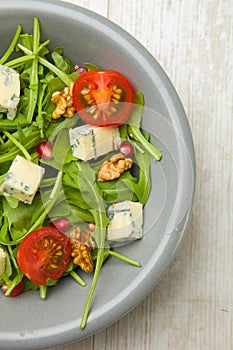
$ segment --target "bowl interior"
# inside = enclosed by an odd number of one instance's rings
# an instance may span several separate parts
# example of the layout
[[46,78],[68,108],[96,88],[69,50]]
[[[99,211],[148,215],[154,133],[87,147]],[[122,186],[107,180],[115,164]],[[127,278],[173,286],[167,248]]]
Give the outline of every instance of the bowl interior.
[[12,38],[18,24],[22,25],[24,32],[32,32],[34,15],[38,16],[41,24],[41,40],[51,40],[50,47],[64,47],[64,54],[72,60],[73,64],[93,63],[101,68],[118,70],[127,76],[135,88],[141,90],[145,97],[145,108],[143,120],[143,128],[151,133],[151,141],[163,150],[163,158],[161,162],[152,161],[151,170],[153,187],[145,211],[145,234],[143,240],[118,248],[121,253],[141,262],[143,266],[139,269],[110,258],[103,267],[94,299],[87,327],[83,332],[79,330],[80,319],[92,276],[83,276],[88,283],[86,288],[79,287],[71,278],[61,280],[58,287],[51,289],[46,300],[42,302],[37,292],[29,292],[16,298],[6,298],[0,295],[2,317],[0,321],[0,346],[5,349],[38,349],[57,345],[81,339],[114,322],[135,306],[157,283],[173,257],[185,231],[192,204],[195,180],[195,163],[192,139],[185,113],[175,90],[170,81],[156,60],[134,39],[119,27],[102,17],[82,8],[55,1],[28,1],[20,2],[11,0],[0,4],[0,56],[4,53]]

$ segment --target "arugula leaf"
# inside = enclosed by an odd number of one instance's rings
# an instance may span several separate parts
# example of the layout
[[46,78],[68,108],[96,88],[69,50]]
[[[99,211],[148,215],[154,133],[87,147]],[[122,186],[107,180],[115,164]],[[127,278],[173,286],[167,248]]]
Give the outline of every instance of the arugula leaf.
[[17,43],[20,35],[21,33],[22,28],[19,24],[17,28],[17,29],[13,38],[7,50],[3,56],[1,57],[0,62],[1,65],[5,63],[11,54],[14,50]]
[[8,221],[7,216],[2,214],[1,221],[1,237],[0,244],[4,245],[5,243],[6,242],[7,242],[9,238],[9,234],[8,229],[9,225]]
[[16,208],[12,208],[9,204],[7,198],[3,197],[2,200],[4,215],[8,220],[8,226],[10,235],[13,240],[16,240],[23,236],[31,226],[31,220],[37,210],[38,205],[42,205],[41,201],[40,196],[36,196],[33,201],[31,205],[26,204],[22,202],[18,202],[18,206]]
[[92,282],[86,301],[83,312],[80,328],[83,329],[85,328],[90,309],[97,284],[101,268],[105,258],[104,254],[105,250],[106,242],[106,228],[109,220],[106,214],[106,205],[103,199],[101,191],[99,187],[95,181],[95,173],[88,163],[79,161],[78,160],[76,164],[78,169],[78,181],[80,188],[86,187],[84,188],[88,193],[88,201],[92,202],[93,207],[94,208],[90,210],[94,217],[95,221],[95,230],[93,236],[97,245],[98,249],[96,264],[93,278]]
[[155,159],[156,160],[160,160],[162,157],[162,151],[160,150],[152,144],[147,140],[146,139],[142,133],[140,128],[141,124],[141,120],[143,111],[144,99],[142,92],[138,91],[137,91],[135,95],[135,105],[131,114],[128,120],[128,131],[130,138],[134,139],[134,140],[139,142],[147,152],[149,152]]
[[54,49],[51,55],[54,62],[56,66],[57,67],[64,72],[68,74],[74,72],[74,68],[70,60],[67,58],[63,56],[63,49],[62,47],[58,47]]
[[132,176],[132,174],[128,171],[127,171],[123,173],[119,179],[112,180],[107,182],[99,182],[98,180],[98,184],[102,191],[103,197],[107,202],[118,202],[126,200],[130,200],[135,201],[139,200],[138,195],[141,193],[138,193],[137,186],[138,179],[137,178]]
[[[41,138],[39,130],[31,132],[31,135],[27,135],[26,138],[25,144],[22,146],[26,149],[25,150],[29,151],[38,144],[41,140]],[[15,146],[11,146],[13,147],[9,147],[9,151],[7,153],[5,150],[4,154],[0,155],[0,163],[3,163],[8,161],[12,161],[16,156],[16,155],[20,153],[19,149]],[[1,145],[0,147],[0,153],[1,151]]]
[[[139,196],[139,201],[144,205],[145,205],[148,199],[150,192],[151,187],[150,166],[150,154],[147,152],[142,153],[135,149],[135,157],[137,161],[140,170],[139,171],[139,180],[136,186],[137,188],[137,192]],[[149,140],[149,135],[146,135],[144,139]]]
[[17,115],[14,120],[2,119],[0,121],[0,131],[5,131],[3,130],[12,131],[17,130],[18,125],[21,125],[22,128],[28,125],[28,123],[24,115],[19,113],[17,113]]
[[100,68],[93,64],[88,62],[85,62],[84,65],[88,70],[88,71],[99,70]]

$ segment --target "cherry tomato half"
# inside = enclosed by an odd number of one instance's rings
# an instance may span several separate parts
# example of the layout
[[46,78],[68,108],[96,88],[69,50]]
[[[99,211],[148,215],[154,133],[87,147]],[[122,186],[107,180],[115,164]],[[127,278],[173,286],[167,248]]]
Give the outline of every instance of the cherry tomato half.
[[134,91],[131,84],[126,77],[117,71],[107,70],[94,70],[80,75],[74,84],[72,95],[74,107],[85,122],[91,125],[107,127],[108,126],[115,126],[123,124],[128,118],[133,108],[134,96]]
[[46,285],[46,280],[49,278],[55,280],[59,278],[64,272],[70,260],[71,252],[71,244],[69,238],[55,227],[47,226],[49,227],[44,227],[31,232],[23,239],[19,246],[17,253],[17,261],[20,268],[25,275],[34,283],[38,285]]

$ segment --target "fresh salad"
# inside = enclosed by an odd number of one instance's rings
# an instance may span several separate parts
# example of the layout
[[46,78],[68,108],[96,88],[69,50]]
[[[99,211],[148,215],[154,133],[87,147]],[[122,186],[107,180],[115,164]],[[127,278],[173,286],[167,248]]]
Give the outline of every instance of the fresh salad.
[[84,307],[80,328],[85,328],[101,268],[106,260],[111,256],[122,260],[136,267],[140,267],[140,263],[120,254],[116,247],[143,237],[143,209],[148,199],[151,185],[150,174],[150,159],[161,160],[162,151],[150,143],[150,135],[143,132],[141,122],[144,101],[143,92],[135,91],[129,80],[122,74],[113,70],[105,70],[90,63],[71,62],[64,54],[61,47],[49,49],[49,40],[41,42],[39,19],[35,17],[33,23],[33,34],[25,33],[19,24],[5,53],[0,59],[0,243],[0,283],[3,294],[8,297],[15,296],[30,290],[38,290],[41,298],[45,299],[49,287],[59,284],[59,280],[65,276],[70,276],[83,288],[86,284],[83,271],[92,275],[92,280]]

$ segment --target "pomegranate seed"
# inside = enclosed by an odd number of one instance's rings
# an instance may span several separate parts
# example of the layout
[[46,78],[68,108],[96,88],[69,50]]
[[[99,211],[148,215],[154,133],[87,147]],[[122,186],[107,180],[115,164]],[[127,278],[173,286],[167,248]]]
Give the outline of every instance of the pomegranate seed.
[[95,230],[95,224],[90,222],[90,223],[87,224],[88,229],[90,232],[94,232]]
[[75,71],[80,74],[86,73],[88,70],[86,67],[82,66],[75,66]]
[[[23,282],[21,282],[23,281],[19,282],[11,292],[9,296],[12,297],[19,295],[23,290],[24,286]],[[7,284],[3,284],[1,288],[2,291],[4,295],[5,295],[8,289],[8,288]]]
[[59,230],[63,232],[68,230],[70,227],[71,226],[69,220],[65,218],[60,218],[50,223],[50,226],[54,226],[55,227]]
[[129,141],[123,141],[120,146],[119,149],[119,150],[125,157],[129,157],[133,155],[134,153],[134,149],[132,145]]
[[48,141],[43,141],[38,144],[36,148],[37,152],[42,159],[48,160],[52,159],[53,145]]

